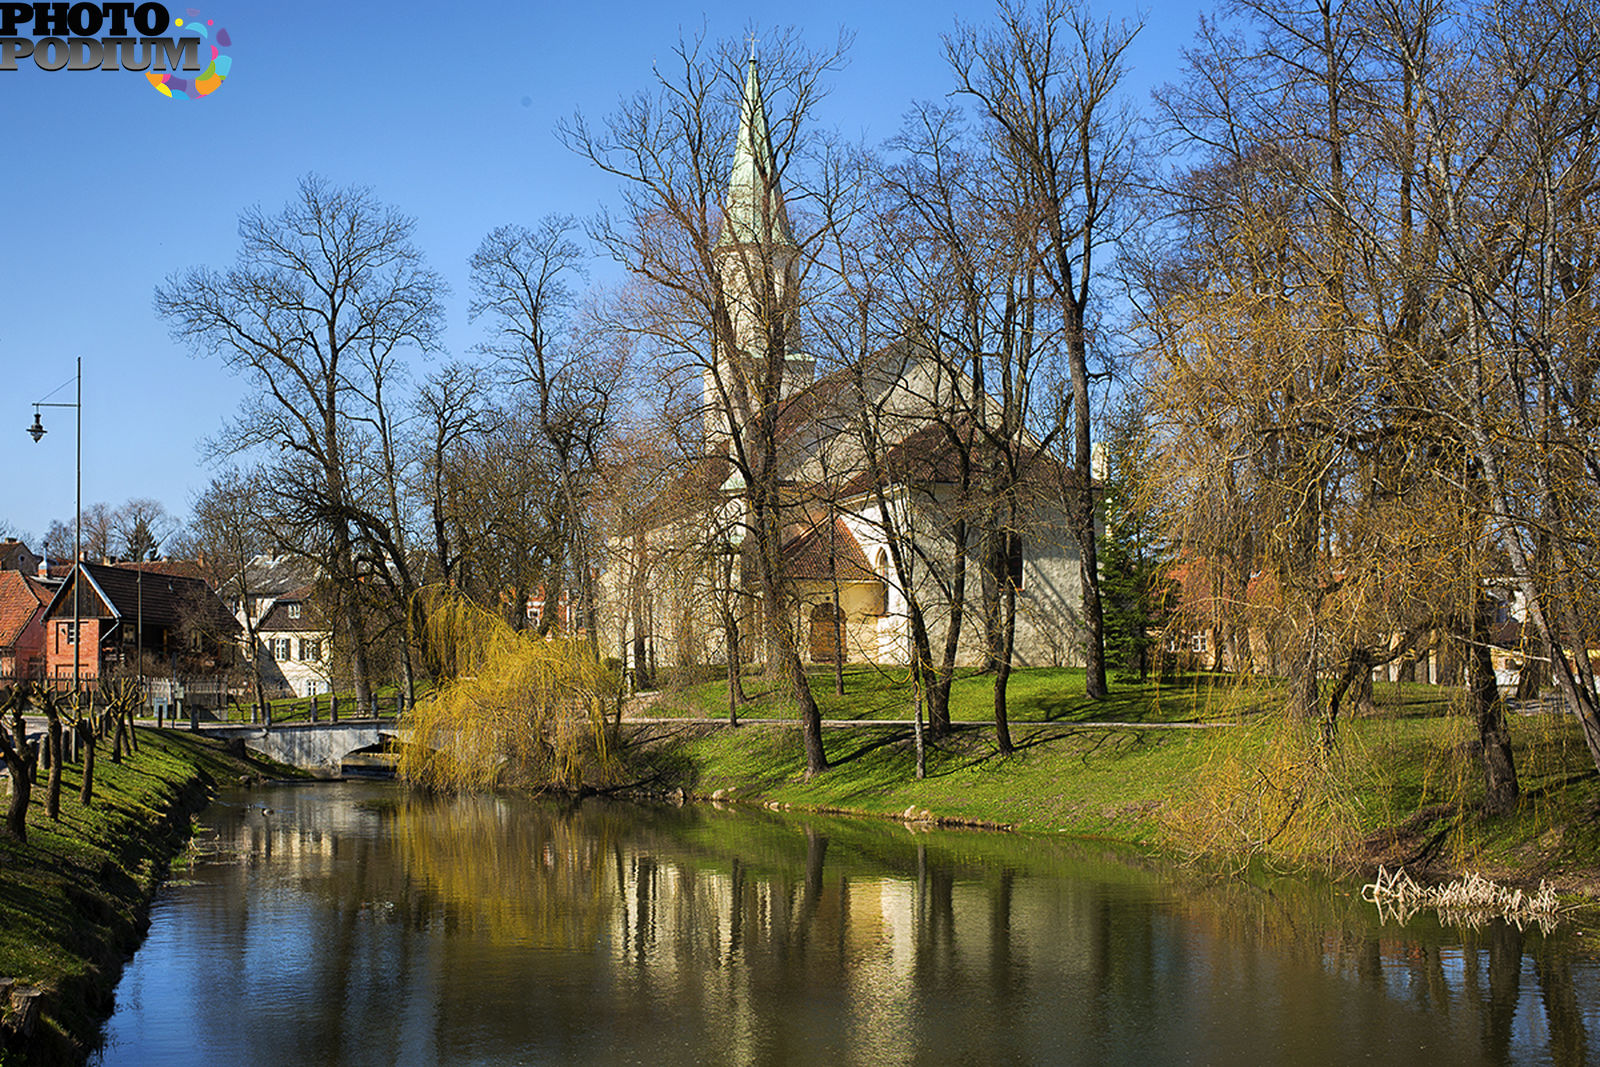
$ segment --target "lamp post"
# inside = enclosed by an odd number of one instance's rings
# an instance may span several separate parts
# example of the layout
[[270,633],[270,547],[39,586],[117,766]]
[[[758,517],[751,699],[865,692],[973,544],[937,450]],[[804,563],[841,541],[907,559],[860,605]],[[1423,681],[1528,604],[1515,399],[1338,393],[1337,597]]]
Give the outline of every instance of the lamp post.
[[73,609],[74,688],[75,704],[81,699],[81,609],[80,605],[82,540],[81,536],[82,410],[82,361],[79,355],[76,362],[76,403],[47,402],[48,393],[45,399],[34,403],[35,412],[33,424],[26,430],[37,444],[48,431],[42,426],[40,408],[47,406],[76,409],[77,415],[75,517],[75,572],[73,578],[74,586]]

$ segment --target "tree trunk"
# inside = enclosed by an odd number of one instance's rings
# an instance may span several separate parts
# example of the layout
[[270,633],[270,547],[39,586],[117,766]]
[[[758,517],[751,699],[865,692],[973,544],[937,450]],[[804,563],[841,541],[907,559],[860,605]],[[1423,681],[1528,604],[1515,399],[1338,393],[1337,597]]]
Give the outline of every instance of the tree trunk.
[[19,841],[25,843],[27,839],[27,811],[31,796],[33,763],[30,759],[26,739],[26,725],[20,707],[15,707],[11,724],[12,740],[8,742],[0,736],[0,751],[11,779],[11,795],[7,819],[7,831]]
[[1485,811],[1492,815],[1505,814],[1516,807],[1519,791],[1510,738],[1491,658],[1489,639],[1492,609],[1487,595],[1479,588],[1476,597],[1469,664],[1469,690],[1478,731],[1485,776]]
[[1009,729],[1007,698],[1008,683],[1013,664],[1017,591],[1010,579],[1008,556],[1001,555],[1002,571],[1000,578],[1000,621],[1001,629],[994,685],[994,711],[998,745],[1002,754],[1009,756],[1015,751]]
[[80,802],[86,807],[92,806],[95,763],[95,755],[96,743],[92,726],[88,718],[80,715],[75,726],[77,738],[83,747],[82,776],[80,794]]
[[[821,736],[820,715],[787,617],[779,557],[781,528],[776,508],[775,455],[769,454],[752,488],[751,503],[752,522],[758,538],[756,558],[769,646],[789,684],[792,698],[797,705],[806,759],[806,773],[808,777],[825,771],[828,767]],[[770,443],[770,433],[765,439]]]
[[51,820],[59,820],[62,777],[63,749],[63,727],[58,708],[55,704],[55,696],[46,697],[47,731],[47,743],[50,754],[50,767],[46,792],[46,813]]

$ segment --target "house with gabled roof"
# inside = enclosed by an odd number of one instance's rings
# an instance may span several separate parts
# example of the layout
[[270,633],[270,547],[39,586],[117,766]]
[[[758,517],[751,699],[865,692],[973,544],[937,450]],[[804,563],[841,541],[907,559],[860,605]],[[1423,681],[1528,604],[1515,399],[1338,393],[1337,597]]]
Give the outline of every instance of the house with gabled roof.
[[53,592],[50,586],[28,574],[8,569],[0,571],[0,682],[12,680],[39,679],[44,677],[45,614]]
[[258,648],[262,654],[262,681],[269,691],[289,692],[297,696],[314,696],[331,692],[332,648],[331,628],[313,582],[277,595],[255,625]]
[[56,685],[71,684],[75,675],[88,687],[112,671],[131,666],[139,656],[179,676],[216,676],[232,664],[239,625],[204,579],[146,569],[148,565],[94,564],[80,561],[55,592],[45,612],[45,678]]
[[7,537],[0,541],[0,571],[11,571],[31,575],[37,571],[42,559],[29,550],[26,544],[13,537]]

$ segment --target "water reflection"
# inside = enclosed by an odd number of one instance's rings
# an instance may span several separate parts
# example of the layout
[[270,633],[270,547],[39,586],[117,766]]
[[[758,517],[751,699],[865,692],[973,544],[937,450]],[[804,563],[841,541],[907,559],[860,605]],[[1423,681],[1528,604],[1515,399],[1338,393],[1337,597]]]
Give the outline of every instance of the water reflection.
[[1600,1022],[1600,969],[1577,932],[1544,937],[1496,924],[1474,933],[1376,926],[1365,904],[1332,884],[1203,882],[1190,873],[1158,870],[1098,844],[975,833],[912,833],[891,824],[784,818],[765,813],[419,796],[376,783],[242,793],[208,811],[208,861],[159,900],[149,940],[125,973],[102,1062],[344,1063],[1224,1062],[1344,1063],[1354,1059],[1585,1063]]

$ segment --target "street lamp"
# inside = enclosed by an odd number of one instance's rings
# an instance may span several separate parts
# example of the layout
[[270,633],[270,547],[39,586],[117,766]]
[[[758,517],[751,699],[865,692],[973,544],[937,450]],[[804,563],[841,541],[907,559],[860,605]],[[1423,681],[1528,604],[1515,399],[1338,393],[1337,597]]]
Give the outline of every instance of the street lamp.
[[[75,549],[75,567],[81,567],[81,521],[82,517],[81,496],[82,452],[82,361],[79,355],[76,365],[76,403],[48,402],[48,396],[59,390],[54,390],[40,401],[34,403],[35,411],[33,424],[26,430],[37,444],[48,431],[42,425],[40,409],[45,406],[76,409],[77,415]],[[73,605],[74,691],[75,701],[81,698],[81,620],[80,595],[82,574],[74,575],[74,590]]]

